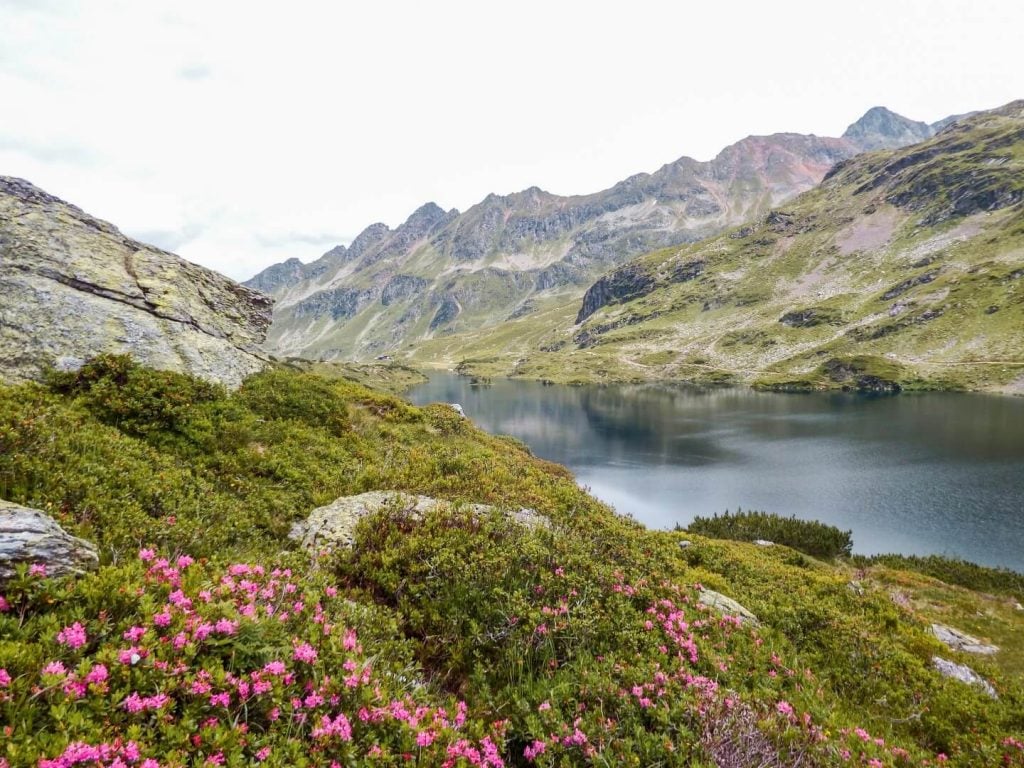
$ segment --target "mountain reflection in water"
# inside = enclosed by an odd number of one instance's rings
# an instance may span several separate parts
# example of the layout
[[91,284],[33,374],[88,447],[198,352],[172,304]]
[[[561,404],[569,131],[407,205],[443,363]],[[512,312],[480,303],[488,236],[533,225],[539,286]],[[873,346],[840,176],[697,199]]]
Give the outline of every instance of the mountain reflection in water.
[[1024,571],[1024,399],[947,393],[870,397],[848,394],[780,395],[739,389],[709,390],[640,386],[579,387],[543,386],[534,382],[500,380],[481,388],[451,374],[437,374],[409,395],[415,403],[459,402],[478,426],[492,433],[513,435],[528,444],[536,455],[567,465],[594,494],[651,527],[667,527],[738,506],[823,521],[853,531],[856,552],[939,553]]

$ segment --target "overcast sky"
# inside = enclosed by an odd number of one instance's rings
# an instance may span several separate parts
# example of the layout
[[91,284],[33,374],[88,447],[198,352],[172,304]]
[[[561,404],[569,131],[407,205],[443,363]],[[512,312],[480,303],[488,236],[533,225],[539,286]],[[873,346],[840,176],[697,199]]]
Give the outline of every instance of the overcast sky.
[[876,103],[923,121],[1024,98],[1024,3],[1017,0],[810,2],[569,2],[557,0],[502,2],[352,2],[156,0],[0,0],[0,174],[21,176],[140,237],[241,280],[288,256],[308,261],[378,220],[394,227],[425,201],[464,210],[491,192],[508,193],[534,185],[559,194],[589,193],[687,154],[705,160],[744,135],[788,131],[834,135]]

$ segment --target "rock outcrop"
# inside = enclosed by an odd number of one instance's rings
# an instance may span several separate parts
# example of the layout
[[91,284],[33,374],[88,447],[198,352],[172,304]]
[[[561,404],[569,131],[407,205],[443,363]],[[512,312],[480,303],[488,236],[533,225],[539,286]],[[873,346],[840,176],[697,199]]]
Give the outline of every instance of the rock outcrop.
[[969,685],[977,686],[993,699],[998,698],[996,691],[990,683],[967,666],[960,664],[935,656],[932,660],[932,666],[942,675]]
[[656,284],[654,278],[645,271],[641,265],[632,264],[609,273],[600,279],[586,291],[576,321],[578,325],[599,309],[613,302],[632,300],[643,296],[652,291]]
[[0,176],[0,380],[14,381],[38,378],[46,368],[73,369],[100,353],[129,354],[145,366],[188,373],[232,386],[263,367],[267,358],[259,349],[271,320],[271,299],[214,272],[188,262],[172,254],[128,238],[112,226],[22,180]]
[[936,638],[952,650],[968,653],[983,655],[990,655],[999,652],[998,646],[986,644],[974,637],[957,629],[938,623],[933,623],[930,629]]
[[[386,509],[402,510],[415,516],[420,516],[436,508],[454,507],[452,502],[421,495],[412,495],[394,491],[375,491],[352,496],[341,497],[330,504],[314,509],[306,520],[294,524],[288,537],[299,542],[303,548],[315,553],[352,546],[355,528],[361,518]],[[548,525],[548,519],[529,509],[507,512],[510,519],[519,524],[530,527]],[[496,508],[483,504],[473,504],[460,506],[477,515],[487,515]]]
[[0,582],[15,575],[18,564],[45,566],[47,576],[59,576],[82,573],[98,566],[97,548],[92,543],[70,535],[54,521],[52,517],[41,511],[0,500]]
[[705,588],[700,592],[699,602],[704,605],[722,615],[736,616],[742,624],[756,627],[760,625],[760,621],[751,611],[735,600],[716,591]]

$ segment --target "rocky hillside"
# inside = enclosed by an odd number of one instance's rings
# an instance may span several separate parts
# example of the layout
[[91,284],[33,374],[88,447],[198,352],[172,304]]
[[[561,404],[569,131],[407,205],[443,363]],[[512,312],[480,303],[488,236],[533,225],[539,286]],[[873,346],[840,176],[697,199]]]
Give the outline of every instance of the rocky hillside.
[[905,145],[930,136],[935,129],[875,107],[838,138],[785,134],[749,137],[728,147],[708,163],[683,157],[651,174],[641,173],[591,195],[563,197],[534,188],[506,196],[491,195],[462,214],[427,203],[394,231],[379,223],[368,228],[348,247],[338,246],[309,265],[294,259],[270,267],[245,284],[278,298],[268,344],[277,353],[322,358],[371,358],[401,350],[411,344],[527,316],[581,294],[602,272],[657,248],[695,241],[762,214],[782,201],[813,187],[835,163],[867,149]]
[[463,370],[564,380],[659,379],[747,383],[786,388],[849,386],[869,389],[923,386],[1024,391],[1024,101],[954,122],[928,141],[901,150],[869,153],[838,165],[817,188],[749,224],[699,244],[663,249],[606,274],[588,289],[583,298],[498,329],[432,342],[416,352],[424,360],[468,361]]
[[85,359],[101,353],[129,353],[149,366],[188,373],[233,385],[264,366],[265,355],[258,349],[269,326],[272,300],[211,271],[185,261],[172,254],[132,240],[110,225],[22,180],[0,176],[0,379],[10,381],[37,378],[46,367],[77,368]]

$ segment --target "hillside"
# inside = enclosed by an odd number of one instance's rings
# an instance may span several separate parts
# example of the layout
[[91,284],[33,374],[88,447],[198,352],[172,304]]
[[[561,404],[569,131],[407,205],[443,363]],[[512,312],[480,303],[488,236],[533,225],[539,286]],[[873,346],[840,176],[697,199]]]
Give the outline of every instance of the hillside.
[[265,270],[244,284],[277,298],[268,344],[275,354],[330,359],[368,359],[394,353],[421,341],[505,323],[577,297],[603,272],[656,248],[695,241],[766,213],[773,206],[816,185],[832,165],[867,148],[902,146],[933,134],[934,128],[875,107],[837,139],[788,133],[748,137],[728,147],[708,163],[683,157],[651,174],[639,173],[605,190],[589,195],[564,197],[533,188],[505,196],[492,195],[463,213],[427,203],[394,231],[379,223],[366,228],[348,247],[337,246],[309,265],[293,259]]
[[216,273],[154,247],[130,239],[114,227],[20,179],[0,176],[0,382],[38,378],[47,367],[75,368],[88,358],[101,353],[130,353],[150,366],[194,374],[233,385],[265,366],[267,357],[260,347],[270,322],[271,300]]
[[[91,574],[61,580],[25,563],[0,589],[0,766],[170,768],[183,765],[360,766],[664,765],[669,766],[1024,766],[1024,702],[1019,575],[940,562],[828,563],[784,546],[764,547],[680,532],[649,531],[586,496],[564,469],[535,459],[516,441],[484,434],[445,404],[419,408],[349,381],[275,369],[252,376],[233,394],[196,378],[141,368],[124,358],[104,357],[43,384],[0,387],[0,496],[51,513],[67,529],[98,544],[101,566]],[[293,524],[337,497],[390,488],[468,503],[418,512],[400,502],[384,506],[351,527],[353,546],[303,548],[287,535]],[[952,651],[935,638],[929,624],[940,616],[1005,645],[991,657]],[[975,685],[939,674],[935,658],[972,667],[981,677]],[[913,568],[951,579],[948,584],[900,568]],[[951,583],[985,588],[985,596]]]
[[590,286],[581,301],[570,301],[500,327],[428,342],[414,352],[419,361],[461,366],[461,370],[486,375],[517,375],[561,381],[666,380],[751,384],[788,390],[845,386],[866,389],[932,387],[1024,392],[1024,101],[952,123],[933,138],[904,149],[866,153],[838,165],[818,187],[746,225],[701,243],[659,250],[612,271]]

